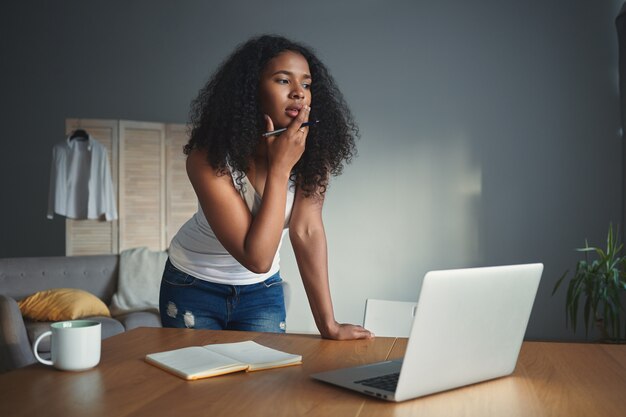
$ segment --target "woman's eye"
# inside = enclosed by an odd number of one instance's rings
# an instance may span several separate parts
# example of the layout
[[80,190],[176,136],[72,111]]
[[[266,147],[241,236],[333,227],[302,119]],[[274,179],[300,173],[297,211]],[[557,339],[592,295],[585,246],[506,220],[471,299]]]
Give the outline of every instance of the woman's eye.
[[280,84],[288,84],[289,82],[289,80],[285,79],[277,79],[277,82]]
[[303,83],[302,86],[305,89],[310,89],[311,85],[310,83]]

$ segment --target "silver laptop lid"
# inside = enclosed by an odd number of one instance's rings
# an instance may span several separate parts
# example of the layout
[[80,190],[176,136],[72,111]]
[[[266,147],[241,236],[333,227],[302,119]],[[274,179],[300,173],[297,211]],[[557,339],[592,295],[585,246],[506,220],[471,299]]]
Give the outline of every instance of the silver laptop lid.
[[396,402],[510,374],[514,370],[536,294],[543,269],[543,264],[518,265],[437,271],[428,272],[424,278],[417,308],[395,396]]

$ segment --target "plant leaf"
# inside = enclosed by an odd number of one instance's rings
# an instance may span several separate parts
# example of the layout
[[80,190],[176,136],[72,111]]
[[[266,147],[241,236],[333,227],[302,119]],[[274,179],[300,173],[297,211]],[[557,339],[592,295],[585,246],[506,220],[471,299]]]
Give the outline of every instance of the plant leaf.
[[[576,251],[584,254],[583,258],[576,263],[576,268],[568,283],[565,297],[565,311],[566,327],[571,326],[576,332],[579,310],[582,302],[585,332],[588,336],[589,329],[596,320],[603,320],[602,324],[603,336],[619,339],[623,331],[626,336],[626,320],[622,321],[622,313],[626,313],[626,308],[621,304],[626,290],[626,256],[620,255],[624,249],[624,244],[620,242],[619,227],[614,228],[611,222],[606,238],[606,248],[590,246],[586,238],[584,248],[577,248]],[[569,270],[566,270],[555,283],[552,295],[562,286],[569,275]]]
[[[567,275],[569,271],[570,270],[566,270],[562,275],[557,281],[554,287],[551,295],[553,296],[561,284],[564,279]],[[626,286],[626,283],[625,284]]]

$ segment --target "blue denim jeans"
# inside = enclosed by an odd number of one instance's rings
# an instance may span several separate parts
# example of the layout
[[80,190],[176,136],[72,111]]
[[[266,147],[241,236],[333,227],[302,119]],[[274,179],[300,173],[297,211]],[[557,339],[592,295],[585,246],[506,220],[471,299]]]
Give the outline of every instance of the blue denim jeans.
[[286,316],[282,280],[278,272],[261,283],[248,285],[229,285],[213,283],[196,278],[177,269],[168,259],[166,263],[161,283],[159,305],[161,319],[163,327],[191,328],[221,330],[239,330],[284,333]]

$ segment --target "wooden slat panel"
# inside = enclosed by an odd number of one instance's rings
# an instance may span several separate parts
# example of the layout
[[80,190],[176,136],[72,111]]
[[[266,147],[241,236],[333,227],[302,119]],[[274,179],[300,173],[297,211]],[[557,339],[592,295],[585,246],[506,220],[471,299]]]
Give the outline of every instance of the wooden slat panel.
[[126,121],[120,121],[120,214],[119,247],[120,251],[131,248],[145,246],[153,250],[165,250],[165,210],[164,195],[165,181],[164,146],[165,128],[164,124]]
[[164,250],[182,224],[190,218],[197,209],[197,199],[186,174],[185,159],[182,149],[188,138],[186,125],[109,120],[85,119],[67,119],[65,128],[68,133],[78,128],[84,128],[108,149],[114,188],[119,191],[116,196],[120,221],[107,222],[103,220],[66,220],[66,255],[116,253],[132,247],[147,246],[155,250]]
[[197,199],[186,172],[186,156],[183,152],[183,147],[188,141],[188,134],[186,125],[174,124],[168,124],[166,131],[166,223],[167,227],[166,234],[166,240],[168,248],[171,240],[180,228],[197,210]]
[[[82,255],[109,254],[118,252],[117,238],[118,222],[114,221],[107,222],[103,218],[99,220],[78,220],[66,219],[66,256]],[[74,130],[80,128],[85,130],[107,149],[114,190],[117,190],[117,173],[118,169],[117,158],[118,122],[114,120],[76,119],[66,119],[66,134],[70,134]]]

